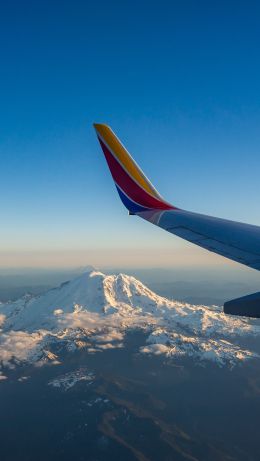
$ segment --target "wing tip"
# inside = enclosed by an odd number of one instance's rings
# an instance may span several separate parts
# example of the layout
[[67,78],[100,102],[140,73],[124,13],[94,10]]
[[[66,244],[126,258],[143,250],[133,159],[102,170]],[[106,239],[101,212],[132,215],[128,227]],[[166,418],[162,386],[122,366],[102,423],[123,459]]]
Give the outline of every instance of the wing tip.
[[103,129],[108,130],[106,129],[111,130],[110,126],[108,124],[100,123],[95,123],[97,122],[93,123],[93,126],[97,133],[100,133],[100,129],[101,130]]
[[96,132],[111,173],[118,190],[121,200],[130,211],[143,211],[149,209],[173,209],[174,207],[166,202],[162,198],[147,178],[118,138],[108,125],[101,123],[93,123],[93,126]]

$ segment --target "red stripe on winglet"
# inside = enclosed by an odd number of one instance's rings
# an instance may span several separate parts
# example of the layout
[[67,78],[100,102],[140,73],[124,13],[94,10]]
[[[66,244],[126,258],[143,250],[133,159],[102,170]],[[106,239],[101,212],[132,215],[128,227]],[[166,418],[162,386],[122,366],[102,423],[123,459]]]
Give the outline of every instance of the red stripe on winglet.
[[110,170],[114,180],[125,193],[134,201],[142,206],[155,209],[162,209],[166,210],[176,208],[163,201],[161,201],[151,196],[143,189],[130,177],[111,153],[107,147],[99,137],[99,141],[103,151]]

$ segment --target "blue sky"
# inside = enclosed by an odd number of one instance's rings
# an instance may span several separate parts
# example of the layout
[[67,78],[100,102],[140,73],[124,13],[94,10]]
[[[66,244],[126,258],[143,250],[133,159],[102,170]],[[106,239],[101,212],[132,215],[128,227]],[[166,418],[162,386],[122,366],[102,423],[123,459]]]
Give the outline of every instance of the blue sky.
[[258,2],[222,1],[215,2],[199,1],[101,1],[97,3],[84,1],[39,1],[9,1],[2,5],[0,21],[1,55],[0,116],[1,216],[0,245],[1,265],[75,265],[80,264],[117,265],[162,265],[222,264],[222,258],[204,252],[135,218],[128,217],[117,196],[92,128],[93,121],[109,123],[163,196],[176,205],[187,209],[260,225],[259,202],[260,142],[260,91],[259,30],[260,10]]

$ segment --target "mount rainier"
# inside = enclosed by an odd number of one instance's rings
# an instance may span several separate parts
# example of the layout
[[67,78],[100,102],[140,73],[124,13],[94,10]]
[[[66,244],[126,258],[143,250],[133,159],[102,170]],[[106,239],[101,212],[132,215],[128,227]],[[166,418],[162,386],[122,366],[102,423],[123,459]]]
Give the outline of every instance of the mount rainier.
[[0,304],[0,379],[5,379],[8,369],[24,363],[33,363],[40,365],[47,362],[58,363],[60,359],[57,351],[65,349],[72,352],[79,348],[85,348],[87,353],[95,353],[110,349],[124,347],[124,338],[128,331],[139,329],[144,332],[143,345],[138,349],[141,354],[152,354],[166,356],[169,360],[187,356],[199,364],[214,362],[218,365],[232,367],[242,361],[259,357],[253,346],[249,348],[244,345],[246,339],[250,338],[250,345],[260,336],[260,327],[258,321],[227,316],[222,313],[222,308],[215,306],[198,306],[167,299],[156,294],[132,276],[124,275],[106,275],[98,271],[90,271],[39,296],[27,295],[13,302]]

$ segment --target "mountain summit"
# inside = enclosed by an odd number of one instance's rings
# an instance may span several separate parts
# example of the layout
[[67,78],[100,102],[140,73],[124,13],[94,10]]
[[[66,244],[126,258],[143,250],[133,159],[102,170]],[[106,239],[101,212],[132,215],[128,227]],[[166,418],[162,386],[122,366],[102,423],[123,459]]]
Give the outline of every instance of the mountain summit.
[[57,327],[55,316],[62,314],[75,313],[81,311],[94,312],[98,314],[106,314],[116,312],[124,316],[130,310],[135,310],[145,312],[153,312],[156,308],[169,305],[170,301],[155,294],[134,277],[122,274],[116,275],[106,275],[96,270],[94,271],[86,272],[73,280],[63,283],[57,288],[52,289],[41,295],[32,297],[27,295],[16,301],[0,305],[0,313],[6,317],[4,329],[34,331],[41,328],[47,328],[52,330]]
[[1,327],[0,352],[0,361],[5,365],[14,361],[36,361],[41,360],[44,352],[51,350],[52,344],[59,342],[71,350],[86,344],[86,350],[93,352],[101,351],[107,348],[124,347],[124,337],[130,329],[143,329],[145,344],[140,348],[140,353],[161,355],[173,358],[188,356],[199,362],[212,361],[220,365],[228,364],[232,366],[239,361],[258,356],[255,352],[239,346],[244,337],[255,337],[260,335],[260,329],[256,321],[226,316],[219,307],[200,306],[169,300],[156,294],[135,278],[124,274],[114,275],[106,275],[96,270],[84,273],[75,279],[63,283],[58,287],[38,296],[26,296],[16,301],[0,305],[0,323]]

